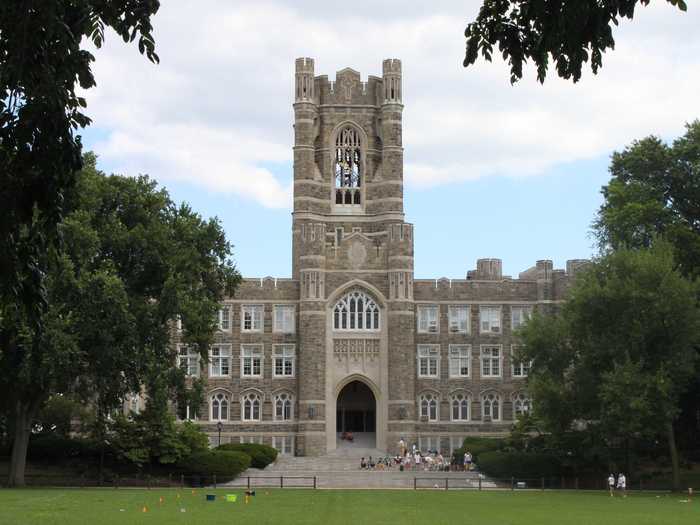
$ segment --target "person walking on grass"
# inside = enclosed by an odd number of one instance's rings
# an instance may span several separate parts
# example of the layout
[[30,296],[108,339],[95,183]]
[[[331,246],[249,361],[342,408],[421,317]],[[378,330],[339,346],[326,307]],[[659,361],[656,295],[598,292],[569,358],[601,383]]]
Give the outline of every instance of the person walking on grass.
[[614,497],[615,482],[615,478],[613,474],[611,473],[608,478],[608,485],[610,497]]
[[618,490],[620,490],[624,499],[626,496],[626,478],[624,474],[625,473],[619,473],[617,481],[617,486]]

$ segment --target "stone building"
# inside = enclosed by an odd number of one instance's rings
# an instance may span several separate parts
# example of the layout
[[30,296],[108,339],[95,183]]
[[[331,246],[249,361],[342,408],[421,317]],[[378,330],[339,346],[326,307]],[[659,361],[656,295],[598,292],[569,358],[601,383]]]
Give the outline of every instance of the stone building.
[[343,444],[338,434],[345,431],[363,434],[375,448],[394,452],[401,437],[423,449],[453,450],[468,435],[494,435],[506,433],[520,413],[528,410],[531,404],[524,388],[529,364],[517,361],[517,342],[512,333],[534,310],[550,308],[565,296],[570,280],[583,261],[568,261],[566,270],[554,270],[550,260],[540,260],[516,279],[503,275],[499,259],[480,259],[464,279],[414,279],[414,226],[403,219],[402,73],[400,60],[384,60],[382,77],[371,76],[365,81],[350,67],[337,72],[335,80],[315,75],[313,58],[296,59],[294,115],[294,202],[292,226],[292,278],[245,279],[234,296],[226,299],[219,315],[219,330],[207,364],[178,343],[179,362],[189,373],[207,375],[206,404],[195,409],[180,407],[181,416],[197,420],[210,435],[211,442],[259,442],[269,444],[287,454],[322,455]]

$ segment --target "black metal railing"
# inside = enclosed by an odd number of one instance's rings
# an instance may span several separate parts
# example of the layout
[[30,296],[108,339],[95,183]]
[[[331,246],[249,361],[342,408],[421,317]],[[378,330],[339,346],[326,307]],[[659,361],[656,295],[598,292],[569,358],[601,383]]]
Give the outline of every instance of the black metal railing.
[[[152,476],[141,473],[104,476],[73,475],[59,474],[25,474],[25,481],[27,486],[61,487],[75,487],[79,488],[98,487],[119,489],[129,487],[138,488],[199,488],[206,487],[217,488],[222,485],[234,488],[309,488],[316,489],[318,485],[316,476],[242,476],[232,479],[228,477],[223,478],[214,474],[206,475],[189,474],[174,472],[166,475]],[[7,480],[0,479],[0,487]]]
[[[609,490],[607,480],[573,477],[541,478],[523,478],[519,477],[501,478],[493,478],[481,476],[447,477],[415,476],[412,481],[414,490],[427,489],[437,489],[446,490],[459,489],[482,490],[576,490]],[[626,490],[635,492],[650,491],[672,491],[671,481],[657,481],[651,482],[642,478],[628,481]],[[697,487],[681,487],[683,492],[687,492],[689,488],[693,488],[693,493],[698,491]]]

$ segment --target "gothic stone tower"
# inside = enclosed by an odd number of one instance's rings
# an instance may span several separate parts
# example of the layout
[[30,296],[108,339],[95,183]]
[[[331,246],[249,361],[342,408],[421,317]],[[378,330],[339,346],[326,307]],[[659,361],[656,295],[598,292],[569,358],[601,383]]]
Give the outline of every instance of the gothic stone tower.
[[182,341],[183,325],[172,330],[179,363],[188,376],[207,378],[206,402],[200,407],[178,407],[179,417],[195,420],[209,435],[211,444],[237,442],[269,443],[283,454],[322,455],[348,443],[338,439],[338,433],[352,431],[370,447],[395,453],[400,437],[424,451],[438,449],[450,454],[468,435],[497,436],[506,434],[515,420],[531,408],[525,382],[530,365],[519,361],[517,329],[535,311],[550,312],[564,301],[573,278],[586,261],[570,260],[565,269],[554,269],[552,261],[541,260],[515,278],[503,275],[500,259],[480,259],[464,279],[414,279],[414,226],[403,221],[402,63],[385,59],[382,78],[370,76],[365,83],[354,69],[339,70],[334,81],[315,75],[313,59],[298,58],[295,77],[293,255],[292,278],[245,278],[233,296],[225,298],[218,319],[219,327],[206,364]]
[[[363,421],[366,428],[376,427],[376,447],[387,450],[402,431],[400,420],[415,421],[415,382],[413,288],[413,226],[404,222],[403,203],[402,91],[401,62],[395,58],[383,61],[383,75],[362,81],[359,73],[349,68],[337,72],[334,82],[323,76],[315,77],[313,58],[296,59],[294,123],[293,279],[300,283],[298,350],[298,446],[309,456],[336,449],[336,432],[345,428],[337,418],[345,418],[338,405],[344,387],[359,381],[361,389],[369,389],[376,405],[372,422]],[[390,432],[389,421],[398,422]]]

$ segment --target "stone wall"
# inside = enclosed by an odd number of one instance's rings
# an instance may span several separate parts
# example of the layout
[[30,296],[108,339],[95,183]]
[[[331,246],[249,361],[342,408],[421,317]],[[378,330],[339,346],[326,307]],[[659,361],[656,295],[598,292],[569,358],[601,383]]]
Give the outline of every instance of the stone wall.
[[[414,279],[414,227],[403,219],[402,70],[400,60],[384,60],[381,77],[371,76],[363,82],[360,73],[348,68],[338,72],[334,81],[325,76],[315,76],[313,59],[305,58],[296,61],[294,116],[294,206],[292,230],[292,279],[245,279],[235,294],[224,302],[232,308],[232,330],[216,334],[216,341],[233,345],[231,376],[208,380],[207,392],[225,391],[232,399],[231,414],[222,431],[222,438],[253,437],[271,445],[273,436],[294,437],[297,455],[321,455],[335,447],[336,395],[346,382],[358,379],[371,386],[376,398],[378,448],[395,451],[399,438],[446,451],[458,445],[466,435],[501,435],[509,430],[514,420],[512,396],[525,390],[525,379],[512,376],[511,346],[518,344],[511,327],[511,312],[514,307],[530,306],[535,311],[550,312],[565,299],[573,278],[587,263],[582,260],[568,261],[566,270],[555,270],[551,261],[541,260],[514,279],[503,275],[500,259],[480,259],[464,279]],[[359,131],[362,144],[362,205],[338,206],[335,200],[335,136],[346,124]],[[381,307],[381,328],[375,332],[336,332],[333,327],[333,308],[337,300],[354,287],[364,289]],[[279,343],[296,344],[296,377],[278,379],[272,375],[272,345]],[[262,378],[242,378],[240,372],[240,344],[263,344],[264,368]],[[438,378],[418,378],[417,346],[423,344],[440,345],[440,370]],[[242,422],[239,398],[246,389],[256,389],[264,398],[262,422]],[[449,345],[471,345],[470,377],[451,378],[449,372]],[[297,326],[294,334],[277,334],[272,332],[272,310],[275,304],[294,304]],[[264,330],[258,334],[240,332],[242,304],[264,305]],[[494,378],[481,377],[481,345],[498,345],[501,350],[501,376]],[[288,422],[273,422],[273,394],[283,390],[295,396],[294,419]],[[467,334],[450,332],[448,324],[449,305],[470,306],[470,329]],[[482,305],[501,308],[501,331],[496,334],[481,333],[478,314]],[[472,396],[470,421],[451,421],[450,396],[457,391]],[[418,333],[418,309],[430,305],[439,307],[439,330],[435,333]],[[481,395],[487,391],[500,394],[500,421],[482,420]],[[439,418],[433,422],[420,417],[418,396],[428,391],[439,398]],[[208,422],[209,406],[201,407],[199,424],[212,436],[219,436],[215,422]]]

